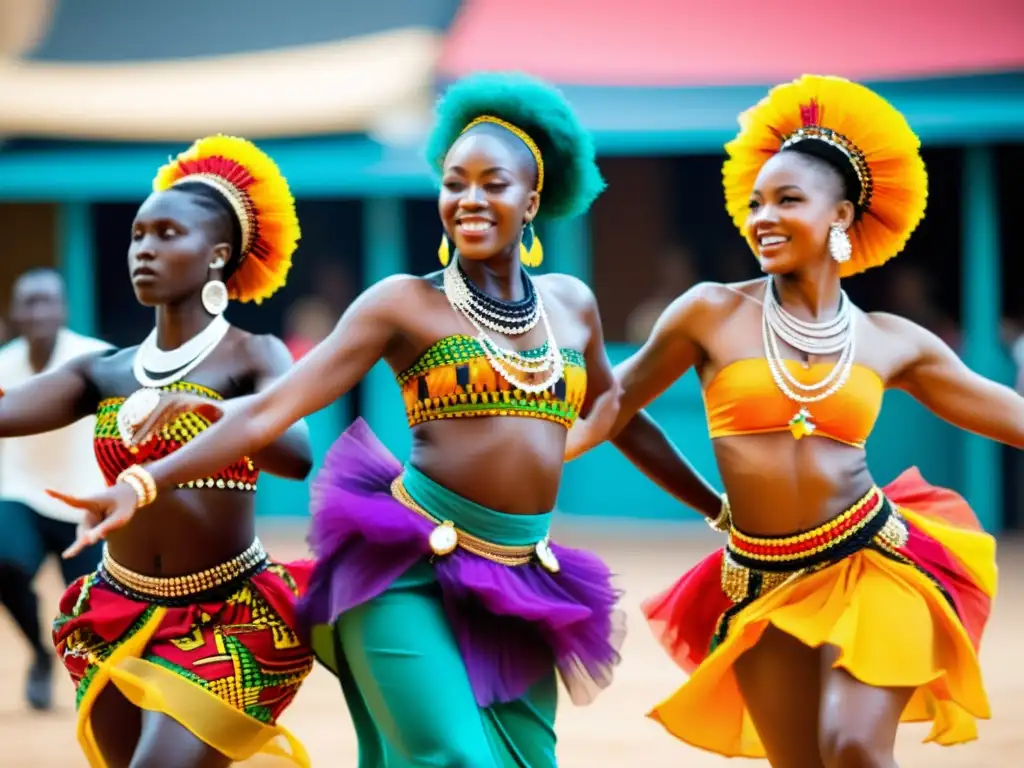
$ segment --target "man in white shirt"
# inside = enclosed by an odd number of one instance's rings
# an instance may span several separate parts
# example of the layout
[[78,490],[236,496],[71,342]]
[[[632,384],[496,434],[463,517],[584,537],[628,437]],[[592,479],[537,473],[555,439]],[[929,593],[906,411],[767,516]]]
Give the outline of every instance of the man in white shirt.
[[[57,556],[66,584],[96,569],[102,551],[97,545],[69,560],[60,560],[61,552],[74,541],[79,513],[45,494],[45,488],[67,488],[70,493],[85,495],[105,487],[93,453],[92,435],[95,419],[90,417],[58,430],[39,435],[0,439],[0,598],[31,645],[34,655],[26,686],[26,701],[37,710],[51,707],[53,653],[40,628],[38,599],[32,583],[47,554]],[[50,371],[79,356],[112,348],[104,342],[76,334],[66,328],[66,305],[63,279],[52,269],[36,269],[21,275],[14,285],[10,316],[18,337],[0,349],[0,387],[10,388],[38,374]]]

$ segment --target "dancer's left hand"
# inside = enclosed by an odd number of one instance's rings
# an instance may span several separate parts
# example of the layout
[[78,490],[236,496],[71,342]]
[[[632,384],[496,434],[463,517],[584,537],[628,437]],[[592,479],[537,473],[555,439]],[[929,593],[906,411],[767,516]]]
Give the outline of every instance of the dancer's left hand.
[[75,497],[52,490],[47,490],[48,495],[84,512],[76,531],[76,540],[62,554],[62,558],[67,559],[72,558],[86,548],[105,538],[109,532],[125,526],[135,514],[138,498],[134,489],[125,483],[119,482],[99,493],[88,497]]

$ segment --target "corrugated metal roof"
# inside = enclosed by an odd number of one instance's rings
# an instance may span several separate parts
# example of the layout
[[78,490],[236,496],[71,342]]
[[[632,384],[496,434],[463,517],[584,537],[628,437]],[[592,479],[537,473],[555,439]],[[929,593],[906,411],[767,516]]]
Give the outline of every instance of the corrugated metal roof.
[[679,86],[766,84],[787,80],[806,72],[839,75],[858,80],[901,79],[1024,69],[1024,3],[1019,0],[985,0],[971,3],[960,0],[932,0],[927,4],[882,0],[862,0],[855,4],[799,0],[770,4],[755,0],[732,0],[724,4],[700,0],[631,0],[622,3],[599,0],[467,0],[453,23],[438,66],[442,78],[456,78],[477,70],[523,70],[566,85]]

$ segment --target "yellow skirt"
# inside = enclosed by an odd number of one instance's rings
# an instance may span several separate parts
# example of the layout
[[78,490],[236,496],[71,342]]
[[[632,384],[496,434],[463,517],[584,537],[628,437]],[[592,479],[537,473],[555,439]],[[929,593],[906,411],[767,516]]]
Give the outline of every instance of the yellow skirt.
[[[948,746],[977,738],[976,719],[991,716],[976,651],[996,589],[995,541],[964,513],[967,504],[950,492],[927,486],[914,469],[884,490],[895,505],[904,497],[916,507],[898,506],[910,537],[898,551],[886,552],[869,546],[825,567],[795,575],[744,605],[734,605],[721,590],[722,551],[714,554],[683,577],[675,587],[645,603],[645,612],[660,640],[679,663],[693,674],[679,690],[655,707],[648,715],[685,743],[726,756],[765,758],[765,751],[745,705],[732,667],[738,657],[756,644],[769,623],[812,649],[828,644],[839,650],[835,665],[870,686],[916,688],[901,720],[905,722],[931,721],[933,726],[927,740]],[[708,653],[711,638],[718,641]]]

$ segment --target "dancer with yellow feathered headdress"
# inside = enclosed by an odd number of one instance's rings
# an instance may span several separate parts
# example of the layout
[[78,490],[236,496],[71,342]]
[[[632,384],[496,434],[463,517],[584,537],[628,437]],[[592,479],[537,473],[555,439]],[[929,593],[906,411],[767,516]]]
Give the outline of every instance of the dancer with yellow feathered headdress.
[[[0,400],[0,435],[41,433],[96,413],[94,452],[107,484],[127,487],[155,508],[133,521],[104,517],[96,507],[86,504],[78,539],[64,556],[99,538],[89,534],[100,522],[109,535],[98,570],[73,583],[62,598],[53,633],[57,651],[77,688],[78,740],[91,767],[136,764],[225,766],[260,752],[279,755],[298,767],[310,764],[303,748],[276,721],[313,667],[313,654],[296,633],[295,602],[309,578],[309,564],[284,565],[270,561],[254,532],[254,493],[260,471],[302,480],[311,468],[311,447],[301,423],[250,457],[237,453],[205,475],[189,477],[159,497],[140,466],[172,453],[210,427],[201,405],[247,395],[266,388],[292,364],[284,344],[274,337],[253,335],[232,326],[223,315],[230,299],[261,302],[284,284],[299,234],[295,205],[284,178],[271,159],[244,139],[216,135],[200,140],[161,169],[133,221],[127,262],[138,302],[155,310],[155,328],[138,347],[86,356],[10,390]],[[184,393],[199,410],[172,417],[153,439],[140,443],[132,439],[159,402],[161,392]]]
[[[900,317],[858,310],[842,289],[839,279],[881,264],[900,251],[926,210],[926,176],[916,137],[898,111],[869,89],[837,77],[806,76],[776,88],[740,118],[740,134],[728,144],[723,174],[727,209],[769,277],[743,283],[697,285],[667,309],[644,347],[616,370],[623,392],[617,421],[607,433],[584,421],[570,434],[569,451],[576,455],[615,433],[692,366],[700,376],[715,455],[728,494],[709,523],[728,537],[724,546],[643,607],[656,635],[691,679],[648,715],[684,742],[727,756],[766,757],[776,766],[892,765],[897,722],[932,720],[930,740],[949,745],[976,738],[976,719],[990,716],[977,653],[996,587],[995,545],[959,495],[927,484],[914,468],[881,489],[869,473],[864,446],[879,414],[885,388],[903,389],[954,425],[1011,445],[1024,446],[1024,398],[972,372],[935,335]],[[639,456],[633,462],[650,473],[651,457]]]

